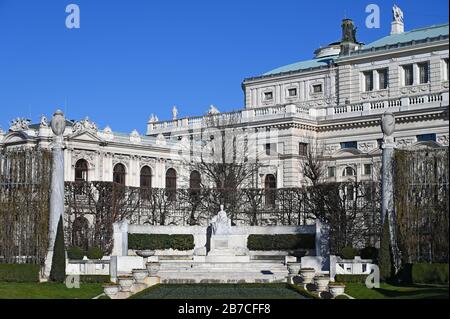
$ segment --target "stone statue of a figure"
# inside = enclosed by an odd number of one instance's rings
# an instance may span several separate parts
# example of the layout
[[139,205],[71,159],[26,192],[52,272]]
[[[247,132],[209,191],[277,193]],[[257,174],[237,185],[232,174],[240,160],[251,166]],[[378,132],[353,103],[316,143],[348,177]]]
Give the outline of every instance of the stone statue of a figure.
[[228,218],[223,205],[220,206],[221,209],[216,216],[213,217],[211,222],[212,230],[214,235],[225,235],[230,234],[231,230],[231,219]]
[[356,43],[356,36],[357,28],[354,27],[353,22],[350,21],[352,20],[344,20],[343,25],[342,23],[343,33],[343,37],[342,42],[347,42]]
[[176,120],[178,115],[178,111],[176,106],[173,106],[172,113],[172,119],[175,120]]
[[397,22],[403,23],[404,15],[402,10],[396,5],[394,5],[393,10],[393,19],[396,23]]

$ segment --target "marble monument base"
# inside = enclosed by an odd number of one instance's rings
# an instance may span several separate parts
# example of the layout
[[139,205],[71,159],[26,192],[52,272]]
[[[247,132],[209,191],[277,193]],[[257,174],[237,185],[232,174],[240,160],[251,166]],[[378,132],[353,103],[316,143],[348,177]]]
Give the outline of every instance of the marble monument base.
[[205,258],[205,262],[250,262],[250,257],[248,253],[246,253],[246,249],[234,246],[233,244],[237,241],[232,237],[235,235],[212,235],[210,245],[210,250]]

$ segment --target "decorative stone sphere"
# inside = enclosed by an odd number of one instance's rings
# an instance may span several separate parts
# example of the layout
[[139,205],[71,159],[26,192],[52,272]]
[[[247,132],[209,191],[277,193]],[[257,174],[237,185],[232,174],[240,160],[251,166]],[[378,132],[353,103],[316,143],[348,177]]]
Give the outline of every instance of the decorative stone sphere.
[[64,115],[62,111],[61,110],[57,110],[54,114],[52,119],[51,122],[51,126],[53,133],[57,136],[62,136],[64,132],[66,125],[66,123]]
[[387,112],[382,115],[382,130],[385,136],[392,136],[393,132],[394,134],[395,126],[395,117],[392,113],[388,112]]

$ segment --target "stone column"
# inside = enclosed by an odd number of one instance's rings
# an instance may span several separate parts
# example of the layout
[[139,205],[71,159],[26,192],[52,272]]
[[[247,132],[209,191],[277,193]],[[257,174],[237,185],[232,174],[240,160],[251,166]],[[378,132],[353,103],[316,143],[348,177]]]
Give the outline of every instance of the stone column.
[[64,211],[64,142],[63,135],[66,125],[64,114],[58,109],[53,116],[51,123],[51,127],[54,134],[52,146],[52,170],[51,185],[50,204],[49,227],[49,245],[45,265],[44,276],[48,278],[50,273],[54,247],[59,220]]
[[382,130],[384,134],[382,148],[382,195],[381,218],[382,226],[386,218],[388,219],[390,231],[390,239],[394,264],[397,273],[400,267],[400,261],[398,248],[396,244],[396,225],[395,214],[394,191],[394,169],[393,165],[394,159],[395,144],[393,135],[395,128],[395,118],[393,114],[387,111],[382,117]]
[[381,219],[382,225],[386,217],[392,215],[394,209],[393,168],[393,163],[395,143],[392,135],[395,129],[395,118],[393,114],[387,111],[382,117],[382,130],[384,135],[383,139],[382,148],[382,196]]

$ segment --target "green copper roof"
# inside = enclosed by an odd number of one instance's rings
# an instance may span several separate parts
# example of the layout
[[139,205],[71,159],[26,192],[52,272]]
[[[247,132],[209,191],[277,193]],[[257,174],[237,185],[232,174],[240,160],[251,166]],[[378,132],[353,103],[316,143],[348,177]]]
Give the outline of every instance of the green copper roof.
[[449,36],[449,24],[435,25],[424,28],[412,30],[401,34],[390,35],[373,42],[363,47],[363,49],[369,49],[378,47],[382,47],[387,45],[391,45],[399,43],[404,43],[414,41],[423,40],[429,38],[435,38],[441,36]]
[[289,72],[309,69],[319,67],[326,66],[336,58],[338,56],[332,56],[330,57],[326,57],[304,61],[299,62],[281,67],[275,69],[264,74],[263,76]]
[[[414,41],[424,40],[428,38],[436,38],[440,36],[449,36],[449,24],[448,24],[434,25],[409,31],[401,34],[391,35],[382,38],[367,45],[363,46],[359,52],[357,51],[354,53],[363,53],[373,48],[377,48],[392,45]],[[321,58],[302,61],[277,68],[262,75],[262,77],[285,73],[305,70],[314,68],[327,66],[330,62],[337,60],[340,56],[330,56]]]

